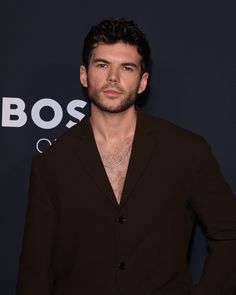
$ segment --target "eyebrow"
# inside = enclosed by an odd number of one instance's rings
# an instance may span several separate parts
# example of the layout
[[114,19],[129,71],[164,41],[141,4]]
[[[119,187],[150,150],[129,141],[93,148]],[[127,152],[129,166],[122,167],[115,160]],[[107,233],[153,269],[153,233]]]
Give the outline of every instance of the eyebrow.
[[[125,62],[120,65],[125,66],[130,66],[136,68],[138,68],[138,65],[132,62]],[[112,63],[102,58],[97,58],[92,62],[95,63],[101,62],[109,64]]]

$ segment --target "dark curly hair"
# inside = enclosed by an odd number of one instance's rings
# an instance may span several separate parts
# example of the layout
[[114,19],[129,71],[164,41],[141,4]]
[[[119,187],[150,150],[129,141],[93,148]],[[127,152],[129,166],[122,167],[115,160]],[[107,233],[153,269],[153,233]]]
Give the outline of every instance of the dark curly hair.
[[118,19],[109,19],[101,21],[100,23],[92,27],[89,32],[85,38],[84,43],[82,54],[82,59],[84,67],[88,67],[91,56],[91,52],[98,43],[113,44],[117,42],[121,41],[128,44],[136,46],[138,53],[142,56],[141,63],[141,73],[149,72],[150,62],[150,48],[147,40],[145,35],[133,21],[129,21],[123,18]]

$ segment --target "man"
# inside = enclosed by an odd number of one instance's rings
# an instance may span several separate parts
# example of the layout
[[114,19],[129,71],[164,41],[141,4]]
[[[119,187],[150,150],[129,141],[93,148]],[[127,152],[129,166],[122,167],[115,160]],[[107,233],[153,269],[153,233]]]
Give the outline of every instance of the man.
[[[17,291],[17,295],[150,295],[231,294],[236,286],[236,202],[218,167],[205,140],[164,120],[149,116],[136,109],[135,104],[138,95],[145,91],[148,80],[150,50],[145,36],[133,22],[121,20],[106,20],[93,27],[85,39],[80,77],[82,85],[86,88],[91,102],[91,113],[77,125],[71,129],[44,153],[33,159],[29,198]],[[209,243],[209,253],[199,285],[193,286],[187,262],[187,252],[195,213],[204,225]]]

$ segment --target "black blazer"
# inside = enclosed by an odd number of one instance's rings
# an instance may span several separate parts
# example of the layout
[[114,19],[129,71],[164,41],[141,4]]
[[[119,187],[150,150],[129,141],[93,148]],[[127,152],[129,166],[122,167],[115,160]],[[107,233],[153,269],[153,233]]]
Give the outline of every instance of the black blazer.
[[[201,295],[236,294],[225,291],[236,287],[236,202],[218,167],[205,140],[194,134],[164,120],[152,117],[139,111],[131,156],[120,205],[117,202],[100,158],[88,117],[72,128],[45,152],[33,159],[28,206],[17,288],[17,295],[182,295],[197,294]],[[194,288],[187,262],[187,254],[195,213],[204,225],[209,243],[209,253],[201,280],[198,286]]]

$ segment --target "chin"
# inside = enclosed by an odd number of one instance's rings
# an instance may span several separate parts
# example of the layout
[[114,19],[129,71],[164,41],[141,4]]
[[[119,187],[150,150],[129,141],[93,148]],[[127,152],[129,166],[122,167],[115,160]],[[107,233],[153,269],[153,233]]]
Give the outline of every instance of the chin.
[[117,114],[118,113],[124,112],[128,110],[130,108],[134,106],[134,103],[125,104],[121,105],[114,106],[113,104],[113,106],[98,104],[94,103],[96,107],[100,110],[104,112]]

